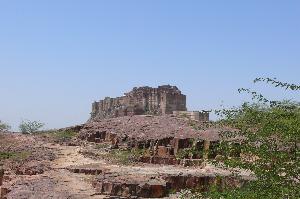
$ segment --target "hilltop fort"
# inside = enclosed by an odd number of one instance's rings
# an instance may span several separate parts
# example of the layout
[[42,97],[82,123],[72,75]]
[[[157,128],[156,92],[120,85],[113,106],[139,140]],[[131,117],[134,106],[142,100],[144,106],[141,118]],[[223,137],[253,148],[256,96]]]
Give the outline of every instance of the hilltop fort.
[[149,115],[159,115],[176,114],[174,115],[184,114],[196,120],[208,120],[208,113],[206,112],[201,113],[197,111],[189,112],[187,111],[186,102],[186,95],[182,94],[180,90],[176,86],[164,85],[157,88],[147,87],[132,88],[134,89],[129,92],[124,94],[124,96],[120,97],[113,98],[107,97],[103,100],[101,100],[92,104],[91,120],[112,118],[125,116],[142,115],[148,114]]

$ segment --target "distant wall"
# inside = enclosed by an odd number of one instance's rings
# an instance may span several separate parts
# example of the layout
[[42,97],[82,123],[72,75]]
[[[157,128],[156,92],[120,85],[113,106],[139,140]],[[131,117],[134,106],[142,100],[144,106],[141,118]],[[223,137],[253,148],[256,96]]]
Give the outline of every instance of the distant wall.
[[193,120],[200,121],[209,121],[209,112],[205,111],[199,112],[201,111],[173,111],[173,115],[178,116],[185,116]]

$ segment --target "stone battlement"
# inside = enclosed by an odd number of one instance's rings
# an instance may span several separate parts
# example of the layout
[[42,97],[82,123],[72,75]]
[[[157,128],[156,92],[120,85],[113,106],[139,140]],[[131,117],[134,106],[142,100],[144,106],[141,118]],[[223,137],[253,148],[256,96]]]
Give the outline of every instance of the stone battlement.
[[133,90],[129,92],[124,94],[124,96],[115,98],[106,97],[105,99],[98,102],[93,102],[92,107],[91,120],[97,119],[112,118],[116,117],[138,115],[147,114],[160,115],[171,114],[175,111],[186,111],[186,96],[182,94],[180,90],[175,86],[165,85],[163,86],[159,86],[158,88],[146,87],[133,88]]

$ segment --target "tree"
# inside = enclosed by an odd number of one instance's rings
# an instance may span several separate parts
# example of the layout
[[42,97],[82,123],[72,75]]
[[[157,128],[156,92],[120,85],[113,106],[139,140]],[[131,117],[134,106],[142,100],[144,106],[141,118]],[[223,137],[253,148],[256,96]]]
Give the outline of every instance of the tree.
[[38,121],[33,121],[25,120],[25,121],[23,120],[19,126],[20,131],[24,134],[31,134],[36,132],[40,130],[44,125],[44,124]]
[[[213,198],[262,198],[266,199],[287,198],[287,199],[300,198],[300,150],[300,106],[299,102],[289,101],[271,101],[267,99],[262,95],[249,89],[239,89],[239,92],[246,92],[252,95],[253,102],[244,103],[241,107],[221,110],[217,112],[222,118],[217,125],[223,125],[237,130],[233,132],[223,132],[224,138],[236,138],[237,136],[243,138],[241,144],[237,145],[233,145],[231,141],[223,141],[220,145],[219,151],[222,151],[224,156],[222,162],[213,162],[220,166],[250,170],[254,173],[256,180],[250,182],[240,189],[228,190],[221,192],[215,189],[208,193],[208,197]],[[300,91],[300,86],[293,84],[283,83],[275,79],[267,78],[257,78],[254,82],[263,82],[294,91]],[[241,157],[230,157],[232,150],[241,151]]]
[[8,124],[4,123],[0,120],[0,131],[6,131],[10,129],[11,128]]

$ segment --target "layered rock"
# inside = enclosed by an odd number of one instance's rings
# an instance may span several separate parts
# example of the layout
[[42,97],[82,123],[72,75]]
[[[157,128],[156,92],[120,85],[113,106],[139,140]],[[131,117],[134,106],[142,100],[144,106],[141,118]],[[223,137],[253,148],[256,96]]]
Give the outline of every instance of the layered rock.
[[96,189],[96,191],[102,194],[115,196],[128,197],[135,196],[145,198],[160,198],[166,196],[167,192],[167,185],[165,180],[159,178],[146,176],[147,175],[131,175],[133,174],[120,175],[116,173],[109,173],[107,174],[103,174],[98,176],[93,184]]
[[198,168],[185,169],[181,167],[170,166],[152,167],[147,166],[147,168],[138,166],[128,167],[111,167],[101,164],[90,164],[88,165],[76,166],[69,168],[69,171],[77,173],[81,173],[89,175],[96,175],[93,181],[93,186],[98,194],[101,194],[113,196],[117,198],[121,197],[128,198],[160,198],[168,196],[170,192],[179,191],[183,189],[196,189],[200,191],[207,191],[212,186],[216,186],[220,189],[227,188],[232,188],[240,186],[247,180],[243,179],[239,179],[231,175],[231,173],[227,171],[218,169],[212,167],[208,167],[204,169]]
[[[145,151],[140,161],[145,163],[173,165],[178,164],[187,165],[201,165],[204,159],[213,159],[218,155],[216,149],[221,138],[220,134],[227,130],[214,127],[210,127],[209,123],[194,121],[191,124],[191,120],[184,118],[180,118],[170,115],[166,115],[162,116],[130,116],[100,120],[88,123],[80,130],[79,138],[88,142],[103,143],[101,142],[109,143],[113,149],[119,148],[127,150],[138,149],[142,149]],[[190,159],[194,161],[182,162],[176,159],[178,157],[185,159]]]
[[130,116],[106,119],[90,122],[85,124],[83,128],[81,129],[79,137],[82,139],[86,139],[89,141],[93,141],[97,142],[98,138],[100,143],[102,139],[103,140],[115,139],[113,137],[117,137],[123,140],[158,140],[172,138],[192,138],[207,139],[212,141],[219,140],[219,133],[220,129],[214,128],[208,128],[209,124],[201,122],[193,122],[186,118],[181,118],[175,117],[171,115],[157,116],[150,116],[139,115],[135,116]]
[[164,86],[159,86],[158,88],[144,87],[135,88],[130,92],[121,97],[113,98],[108,97],[92,104],[92,111],[90,120],[116,117],[125,116],[140,115],[145,114],[153,114],[158,115],[171,114],[175,111],[186,111],[186,96],[182,94],[180,90],[175,86],[166,85]]

